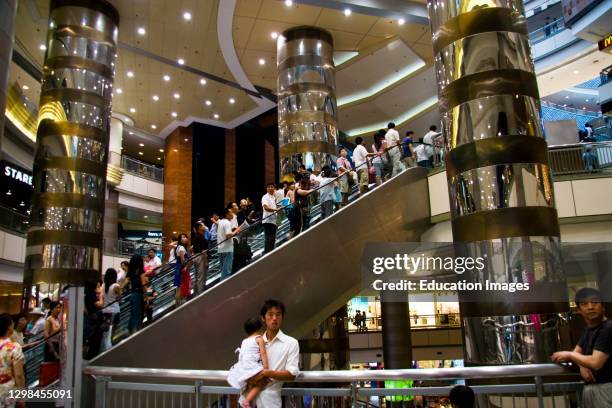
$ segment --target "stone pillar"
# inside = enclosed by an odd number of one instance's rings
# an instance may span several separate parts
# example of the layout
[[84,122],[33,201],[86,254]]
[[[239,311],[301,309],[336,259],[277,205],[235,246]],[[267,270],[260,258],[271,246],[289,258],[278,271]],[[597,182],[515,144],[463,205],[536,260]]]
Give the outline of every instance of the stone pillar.
[[529,363],[547,362],[550,354],[561,347],[560,328],[566,328],[561,315],[568,312],[567,289],[560,259],[560,234],[547,153],[540,117],[539,93],[535,76],[522,0],[478,2],[429,0],[428,7],[433,38],[434,61],[438,82],[439,103],[448,153],[446,159],[451,209],[453,237],[467,256],[487,256],[486,267],[481,271],[461,277],[480,282],[526,282],[531,284],[533,294],[540,296],[539,301],[522,293],[497,292],[495,296],[484,298],[460,292],[459,297],[464,328],[465,365]]
[[277,48],[278,76],[277,81],[278,97],[280,175],[282,181],[302,164],[308,168],[319,169],[326,164],[335,165],[337,153],[337,109],[335,93],[335,69],[333,59],[333,39],[331,33],[316,27],[297,27],[288,30],[278,37]]
[[11,65],[14,40],[16,15],[17,9],[17,0],[0,0],[0,112],[2,113],[0,116],[0,156],[2,156],[2,144],[4,132],[4,125],[7,96],[8,94],[8,84],[10,64]]
[[34,164],[34,190],[30,229],[27,236],[25,271],[26,285],[41,282],[78,285],[97,279],[100,275],[103,235],[103,223],[111,107],[119,18],[117,10],[107,1],[55,0],[51,2],[41,94],[36,156]]
[[383,360],[385,369],[407,369],[412,368],[412,354],[411,331],[408,301],[401,302],[385,299],[385,292],[381,292],[381,299],[382,340],[383,346]]
[[[236,129],[226,129],[225,134],[225,156],[224,179],[224,198],[223,205],[237,200],[236,193]],[[218,215],[222,218],[221,214]]]

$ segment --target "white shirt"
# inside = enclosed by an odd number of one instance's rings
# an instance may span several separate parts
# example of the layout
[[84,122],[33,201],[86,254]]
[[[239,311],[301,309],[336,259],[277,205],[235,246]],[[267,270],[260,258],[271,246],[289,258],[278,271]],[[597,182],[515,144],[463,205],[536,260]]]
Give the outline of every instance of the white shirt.
[[433,131],[430,130],[423,138],[423,142],[426,146],[425,147],[428,157],[434,156],[433,155],[434,137],[440,134],[440,133]]
[[[238,228],[238,222],[237,215],[235,214],[233,214],[233,217],[230,222],[232,229],[234,228]],[[220,241],[219,238],[218,241]]]
[[[225,218],[218,220],[217,241],[219,244],[217,249],[219,253],[226,253],[233,252],[233,239],[226,240],[228,234],[232,233],[232,223]],[[236,217],[233,218],[236,219]]]
[[400,142],[400,138],[399,133],[397,130],[393,129],[389,129],[385,135],[385,139],[387,144],[387,148],[390,148],[395,146]]
[[423,161],[427,161],[428,160],[428,156],[425,150],[425,146],[423,144],[419,144],[414,150],[416,155],[416,158],[417,162]]
[[157,268],[157,267],[161,266],[162,263],[160,259],[156,254],[147,264],[147,265],[153,269]]
[[353,160],[355,164],[355,167],[360,169],[367,168],[363,165],[367,162],[367,154],[368,154],[367,150],[364,146],[360,144],[354,149],[352,156]]
[[276,210],[277,208],[275,195],[271,195],[267,193],[262,197],[261,203],[263,210],[263,218],[262,223],[267,223],[276,224],[276,220],[277,216],[275,211],[267,211],[264,206]]
[[31,331],[31,335],[34,335],[45,332],[44,331],[46,319],[42,315],[34,324]]
[[[265,342],[269,366],[270,369],[276,371],[286,370],[296,377],[299,373],[299,345],[297,340],[285,334],[280,329],[275,338],[270,343],[267,339],[267,333],[264,334],[263,338]],[[259,394],[256,400],[256,406],[263,408],[281,408],[282,404],[281,395],[282,381],[273,381]]]
[[121,284],[125,278],[127,274],[128,273],[121,268],[120,268],[117,274],[117,283]]

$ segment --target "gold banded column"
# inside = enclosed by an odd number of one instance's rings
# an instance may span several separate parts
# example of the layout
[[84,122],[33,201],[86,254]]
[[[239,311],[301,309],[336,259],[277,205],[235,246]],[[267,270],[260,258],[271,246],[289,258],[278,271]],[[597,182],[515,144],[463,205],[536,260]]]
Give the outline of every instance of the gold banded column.
[[100,0],[52,0],[51,4],[41,94],[36,156],[34,166],[34,192],[31,216],[31,227],[27,236],[25,285],[42,282],[81,285],[100,276],[104,210],[111,108],[119,18],[118,12],[110,3]]
[[325,165],[335,165],[337,150],[337,109],[335,91],[335,68],[333,60],[333,39],[330,33],[320,28],[303,26],[290,29],[278,37],[277,46],[278,78],[279,151],[281,171],[281,179],[297,170],[300,164],[304,164],[307,168],[320,169]]
[[438,1],[428,2],[441,113],[448,152],[446,160],[454,241],[468,257],[486,257],[486,269],[469,276],[472,281],[502,283],[530,283],[532,297],[522,292],[499,291],[485,296],[462,292],[459,297],[464,327],[466,364],[505,364],[547,361],[550,354],[560,346],[563,314],[569,311],[565,277],[561,266],[558,218],[554,203],[553,187],[540,116],[539,96],[523,9],[522,0]]

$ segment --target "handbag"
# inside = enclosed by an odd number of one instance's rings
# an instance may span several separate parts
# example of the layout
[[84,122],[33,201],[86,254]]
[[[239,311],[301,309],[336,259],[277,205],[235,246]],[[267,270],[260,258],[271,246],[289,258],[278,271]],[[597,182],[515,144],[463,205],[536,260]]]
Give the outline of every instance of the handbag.
[[180,286],[179,288],[181,297],[185,298],[190,296],[192,287],[191,277],[189,272],[189,268],[186,266],[181,269],[181,281]]
[[59,377],[59,369],[60,367],[59,362],[44,362],[40,364],[39,375],[39,382],[38,387],[45,387],[51,384],[56,381]]
[[252,252],[247,240],[238,239],[234,239],[233,241],[234,247],[234,254],[240,257],[246,258],[247,259],[251,259],[252,257]]

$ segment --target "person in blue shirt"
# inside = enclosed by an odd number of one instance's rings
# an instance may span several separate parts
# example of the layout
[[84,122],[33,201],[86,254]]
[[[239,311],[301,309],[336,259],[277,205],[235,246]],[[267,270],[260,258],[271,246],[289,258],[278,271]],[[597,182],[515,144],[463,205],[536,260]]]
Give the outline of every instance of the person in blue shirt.
[[407,167],[413,167],[415,164],[413,159],[413,155],[414,149],[412,143],[413,143],[413,139],[414,131],[409,130],[405,133],[405,137],[402,140],[402,153],[404,162]]

